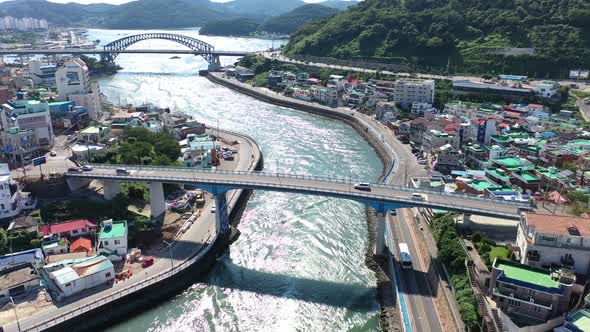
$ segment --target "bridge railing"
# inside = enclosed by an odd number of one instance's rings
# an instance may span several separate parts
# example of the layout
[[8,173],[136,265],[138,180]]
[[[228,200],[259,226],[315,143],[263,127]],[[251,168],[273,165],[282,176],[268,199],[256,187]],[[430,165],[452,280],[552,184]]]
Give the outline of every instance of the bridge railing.
[[195,252],[192,257],[185,260],[181,263],[150,276],[130,284],[114,292],[100,296],[87,303],[82,306],[68,310],[41,322],[36,323],[30,326],[23,326],[23,331],[42,331],[48,329],[75,317],[105,305],[110,302],[114,301],[152,285],[167,279],[186,269],[194,264],[198,261],[208,252],[215,241],[216,237],[209,234],[204,242]]
[[[329,177],[323,176],[302,175],[276,172],[258,171],[220,170],[210,170],[194,168],[158,166],[124,165],[94,164],[95,169],[111,169],[115,170],[119,168],[131,170],[163,172],[166,174],[172,174],[180,172],[186,175],[191,174],[195,177],[199,174],[212,174],[241,175],[290,179],[345,184],[352,186],[358,182],[351,179]],[[459,193],[453,193],[400,186],[378,183],[371,183],[371,187],[399,191],[443,196],[453,199],[464,199],[517,207],[527,205],[528,203],[508,201],[501,199],[494,199]],[[160,180],[187,181],[186,177],[182,178],[168,175],[165,176],[157,175]],[[279,187],[306,190],[305,186],[297,186],[285,184],[281,184]],[[240,180],[237,183],[254,186],[261,184],[259,183]],[[156,176],[134,175],[134,177],[140,177],[144,179],[150,179],[154,180]],[[359,193],[358,197],[377,196],[364,193]],[[215,180],[207,179],[208,182],[214,183],[227,184]],[[91,172],[86,176],[81,177],[93,177]],[[129,176],[120,176],[120,179],[124,179]],[[340,193],[340,191],[334,191],[334,193]],[[354,193],[349,193],[355,196]]]

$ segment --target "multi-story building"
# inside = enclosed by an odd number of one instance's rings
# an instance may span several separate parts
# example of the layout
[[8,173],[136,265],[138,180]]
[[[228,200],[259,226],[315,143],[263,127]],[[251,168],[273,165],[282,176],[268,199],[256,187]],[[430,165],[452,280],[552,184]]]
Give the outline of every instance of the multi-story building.
[[559,92],[560,86],[558,82],[545,80],[540,82],[541,83],[537,83],[533,89],[536,95],[542,97],[547,98],[551,98],[554,96]]
[[100,143],[105,144],[110,138],[111,127],[106,126],[90,126],[78,132],[78,140],[96,144]]
[[487,118],[483,119],[471,119],[471,138],[473,141],[482,145],[486,145],[490,144],[492,135],[497,135],[496,121],[491,118]]
[[385,114],[386,113],[391,113],[395,116],[397,117],[399,115],[399,111],[396,106],[394,102],[384,101],[380,101],[376,103],[376,116],[378,119],[382,118]]
[[2,105],[1,119],[3,128],[7,129],[12,128],[16,128],[20,130],[31,130],[34,132],[37,145],[53,146],[54,140],[54,136],[52,126],[51,117],[47,102],[35,100],[12,100]]
[[8,164],[0,164],[0,219],[10,218],[15,216],[25,209],[33,209],[36,204],[36,200],[27,193],[21,192],[17,183],[12,180],[12,176],[10,172]]
[[325,104],[330,105],[334,105],[337,103],[338,97],[337,89],[333,87],[325,87],[316,85],[311,87],[310,91],[313,99]]
[[64,62],[62,66],[59,67],[55,73],[55,79],[59,96],[59,100],[64,101],[69,100],[70,95],[82,94],[86,94],[90,92],[90,86],[88,68],[84,62],[79,58],[70,58]]
[[563,266],[571,268],[580,274],[590,274],[590,219],[577,217],[539,214],[527,214],[519,223],[517,235],[517,245],[520,249],[521,263],[538,267]]
[[533,325],[543,323],[567,311],[575,282],[576,278],[573,272],[569,270],[553,270],[543,269],[497,258],[493,263],[490,282],[490,293],[498,308],[515,322],[525,325]]
[[405,108],[409,108],[414,102],[427,103],[431,104],[434,102],[435,86],[434,80],[404,79],[398,79],[395,84],[393,100]]
[[17,161],[21,161],[26,158],[31,158],[35,151],[39,150],[40,147],[37,142],[34,130],[21,130],[18,128],[14,127],[3,131],[1,135],[2,138],[3,150],[5,154],[14,165],[17,165]]
[[69,95],[69,100],[74,101],[78,105],[85,107],[87,109],[90,119],[97,120],[101,111],[101,106],[100,91],[99,87],[98,82],[90,82],[90,93],[76,94]]
[[439,130],[431,129],[433,130],[428,130],[424,133],[422,141],[422,146],[424,151],[432,151],[441,147],[448,144],[454,149],[459,149],[459,136],[449,134],[445,132]]
[[100,254],[107,257],[112,261],[119,261],[123,259],[127,253],[127,221],[117,221],[107,220],[102,223],[100,232],[98,236],[98,250]]
[[41,61],[37,60],[31,60],[28,65],[29,69],[29,75],[35,84],[51,85],[57,82],[55,77],[57,69],[57,66],[53,64],[51,65],[43,65]]
[[449,174],[453,171],[457,170],[461,170],[464,168],[461,161],[461,154],[457,150],[448,145],[439,148],[437,154],[436,161],[433,168],[443,174]]

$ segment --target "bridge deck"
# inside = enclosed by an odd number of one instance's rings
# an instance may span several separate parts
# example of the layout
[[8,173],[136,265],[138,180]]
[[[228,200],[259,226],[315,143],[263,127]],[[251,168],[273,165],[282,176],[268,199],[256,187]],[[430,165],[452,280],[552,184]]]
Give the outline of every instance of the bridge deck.
[[[192,54],[197,55],[210,54],[220,56],[244,56],[253,52],[239,51],[205,51],[201,52],[188,49],[124,49],[116,51],[116,53],[141,54]],[[95,54],[95,55],[112,53],[112,51],[101,49],[79,49],[30,49],[26,50],[22,49],[14,50],[0,50],[0,55],[31,55],[35,54],[46,55],[73,54],[71,55],[90,54]]]
[[[461,194],[443,193],[435,191],[423,190],[391,185],[373,184],[370,192],[355,190],[350,180],[260,172],[224,171],[211,171],[185,168],[131,166],[103,165],[93,165],[94,169],[90,172],[76,173],[67,173],[68,178],[88,178],[127,181],[154,181],[168,183],[191,184],[198,186],[215,188],[219,190],[238,189],[266,190],[325,196],[349,199],[373,205],[378,205],[385,209],[400,207],[427,207],[457,212],[519,220],[518,203],[490,199]],[[426,201],[417,200],[412,198],[412,193],[424,193],[428,196]],[[116,175],[116,169],[122,167],[126,168],[130,174],[126,175]]]

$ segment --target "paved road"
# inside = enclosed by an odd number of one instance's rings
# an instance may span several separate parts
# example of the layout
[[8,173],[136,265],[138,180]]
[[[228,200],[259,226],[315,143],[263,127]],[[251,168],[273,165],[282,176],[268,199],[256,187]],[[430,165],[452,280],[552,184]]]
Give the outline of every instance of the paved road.
[[[142,273],[134,275],[126,281],[115,284],[109,288],[105,288],[90,295],[86,293],[72,298],[58,307],[50,307],[31,316],[25,317],[20,317],[20,325],[23,330],[35,324],[51,319],[56,316],[74,309],[82,307],[106,295],[118,293],[124,288],[153,276],[173,266],[178,266],[197,252],[200,248],[208,243],[206,239],[213,240],[216,231],[214,214],[211,213],[210,208],[213,202],[209,201],[203,209],[201,215],[193,225],[173,243],[171,248],[166,247],[160,253],[152,267],[145,269]],[[242,136],[237,136],[221,129],[221,136],[230,141],[239,140],[241,143],[238,155],[231,165],[237,169],[246,170],[255,168],[254,161],[260,157],[258,148],[255,142],[246,139]],[[228,191],[228,205],[231,210],[237,202],[239,191]],[[18,331],[15,323],[3,327],[5,331]],[[51,167],[63,169],[60,161],[53,164]],[[62,161],[61,157],[53,157]]]
[[[378,70],[351,66],[334,65],[325,63],[309,62],[300,61],[283,56],[278,50],[273,52],[257,52],[260,54],[270,59],[276,59],[284,62],[302,65],[312,66],[320,68],[327,68],[363,73],[376,73]],[[463,80],[469,80],[480,81],[482,77],[479,75],[438,75],[419,73],[396,72],[379,70],[379,74],[392,75],[410,78],[430,79]],[[558,82],[563,86],[569,86],[572,84],[579,84],[579,81],[568,79],[552,79]],[[533,83],[538,81],[536,79],[530,82]]]
[[[428,207],[478,215],[502,217],[512,219],[519,219],[517,204],[497,200],[485,199],[470,195],[456,194],[443,194],[439,192],[414,189],[399,186],[372,184],[370,192],[353,189],[354,183],[345,178],[337,180],[326,178],[262,172],[224,171],[193,170],[185,168],[134,166],[124,166],[129,175],[117,175],[116,169],[122,166],[97,164],[92,171],[76,173],[71,172],[67,173],[68,178],[85,178],[128,181],[159,181],[167,183],[180,183],[195,184],[206,187],[213,186],[234,189],[246,189],[288,192],[352,199],[359,201],[373,201],[389,205]],[[425,200],[416,200],[413,196],[413,192],[422,192],[429,196]]]
[[[415,239],[408,223],[409,219],[406,214],[411,213],[411,209],[403,209],[397,211],[397,215],[393,216],[389,215],[386,220],[391,230],[392,239],[394,244],[407,243],[413,262],[413,270],[407,270],[398,269],[400,272],[402,288],[407,300],[409,314],[412,319],[412,325],[413,331],[430,331],[434,332],[443,331],[442,325],[434,299],[434,294],[430,286],[427,274],[428,269],[419,253],[416,249]],[[398,248],[392,248],[397,253],[396,257],[400,257]]]

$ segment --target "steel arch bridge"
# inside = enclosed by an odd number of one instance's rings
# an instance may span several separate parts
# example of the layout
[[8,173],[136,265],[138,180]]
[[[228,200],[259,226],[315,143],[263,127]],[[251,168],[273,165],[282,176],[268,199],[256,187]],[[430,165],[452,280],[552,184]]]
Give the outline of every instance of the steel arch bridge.
[[214,55],[214,47],[211,45],[195,38],[178,34],[166,33],[144,33],[146,34],[141,34],[129,36],[116,40],[104,46],[104,50],[108,53],[101,54],[101,58],[106,61],[111,62],[119,55],[119,51],[123,50],[136,43],[141,41],[154,39],[169,40],[185,46],[191,49],[195,55],[200,55],[210,64],[218,64],[219,60],[218,56]]

